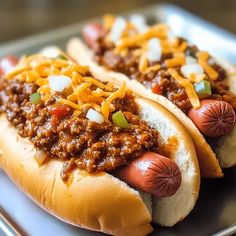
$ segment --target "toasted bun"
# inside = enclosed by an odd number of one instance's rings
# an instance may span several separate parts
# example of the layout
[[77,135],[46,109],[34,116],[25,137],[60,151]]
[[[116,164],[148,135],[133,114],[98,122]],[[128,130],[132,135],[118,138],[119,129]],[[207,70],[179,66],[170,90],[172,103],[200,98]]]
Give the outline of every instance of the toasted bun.
[[[31,142],[20,137],[14,127],[10,125],[5,115],[0,115],[0,147],[1,153],[0,162],[0,166],[15,183],[31,198],[39,205],[47,211],[64,221],[77,226],[114,235],[147,235],[153,228],[150,226],[151,216],[148,209],[151,205],[150,197],[146,194],[142,194],[143,200],[139,193],[120,180],[106,173],[102,173],[95,175],[90,175],[82,171],[77,170],[72,173],[70,178],[68,184],[63,183],[60,177],[60,171],[63,163],[54,159],[40,168],[35,160],[36,151]],[[186,131],[178,120],[167,110],[160,105],[147,99],[137,98],[136,101],[140,106],[140,116],[152,126],[158,129],[160,133],[160,145],[169,145],[169,138],[174,137],[176,141],[170,148],[170,155],[176,162],[179,166],[182,172],[182,182],[180,188],[174,196],[164,199],[153,199],[154,206],[152,207],[153,215],[153,221],[162,225],[171,226],[184,218],[191,210],[194,206],[198,196],[200,181],[199,169],[195,151],[193,144]],[[149,201],[146,207],[144,201]]]
[[69,41],[67,46],[67,50],[70,56],[80,64],[89,65],[92,72],[94,76],[102,80],[107,81],[112,80],[116,83],[120,83],[123,80],[127,82],[127,86],[137,94],[143,96],[159,103],[165,107],[175,115],[182,123],[187,129],[190,133],[194,142],[196,148],[200,169],[202,177],[209,178],[222,177],[223,173],[220,166],[215,154],[198,129],[194,124],[182,111],[166,98],[162,96],[155,94],[148,90],[140,83],[134,80],[130,81],[128,77],[123,74],[115,72],[109,71],[102,67],[97,65],[92,59],[93,56],[91,51],[87,47],[79,38],[74,38]]

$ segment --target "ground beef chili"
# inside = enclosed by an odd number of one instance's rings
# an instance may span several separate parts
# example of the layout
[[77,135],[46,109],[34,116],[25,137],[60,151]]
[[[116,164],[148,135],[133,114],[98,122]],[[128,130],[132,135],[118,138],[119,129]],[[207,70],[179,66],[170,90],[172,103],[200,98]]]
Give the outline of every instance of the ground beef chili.
[[13,126],[15,126],[21,136],[29,138],[38,150],[43,151],[52,157],[61,159],[65,161],[61,174],[62,180],[67,180],[70,172],[77,167],[90,173],[94,172],[109,171],[126,164],[131,160],[139,156],[146,151],[154,151],[158,149],[158,132],[150,127],[137,116],[137,107],[132,96],[128,94],[122,99],[116,99],[113,103],[115,111],[122,110],[129,124],[129,128],[122,129],[110,122],[106,122],[99,124],[88,120],[85,116],[87,111],[86,109],[78,116],[72,116],[73,108],[66,105],[60,105],[57,101],[57,96],[63,96],[58,94],[52,98],[35,105],[29,101],[30,95],[36,92],[38,88],[36,84],[17,81],[18,80],[10,80],[2,79],[0,86],[0,105],[1,112],[6,113],[8,119]]
[[[164,60],[173,56],[171,53],[166,54],[162,55],[161,62],[157,62],[160,63],[162,68],[158,71],[151,71],[147,73],[141,73],[138,68],[140,56],[136,56],[134,52],[136,48],[130,48],[128,53],[124,56],[119,55],[114,52],[114,45],[106,40],[104,37],[98,39],[96,45],[93,49],[95,53],[95,60],[100,64],[112,70],[120,72],[125,74],[131,78],[139,81],[146,87],[151,90],[155,93],[160,94],[166,97],[182,110],[185,114],[192,106],[184,88],[182,87],[170,76],[164,63]],[[212,91],[212,95],[210,98],[227,101],[232,105],[236,112],[236,96],[230,92],[226,80],[227,76],[225,70],[220,66],[215,63],[211,66],[217,71],[218,75],[217,80],[211,82]],[[186,50],[186,55],[196,57],[197,52],[200,50],[195,46],[189,46]],[[181,43],[185,39],[179,38]],[[155,64],[149,65],[151,66]]]

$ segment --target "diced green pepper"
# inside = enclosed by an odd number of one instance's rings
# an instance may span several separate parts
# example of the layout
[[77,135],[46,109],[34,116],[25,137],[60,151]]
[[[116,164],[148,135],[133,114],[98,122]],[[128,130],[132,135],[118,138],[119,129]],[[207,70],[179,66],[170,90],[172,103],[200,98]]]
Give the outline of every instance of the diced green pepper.
[[67,60],[67,59],[64,55],[60,54],[57,56],[58,59]]
[[113,123],[121,128],[128,128],[129,126],[128,122],[125,117],[123,113],[121,112],[123,111],[119,111],[115,113],[112,115],[112,117]]
[[202,81],[194,85],[195,89],[195,90],[200,98],[204,98],[210,96],[212,94],[211,91],[211,87],[210,82],[206,80],[202,80]]
[[41,98],[40,94],[36,92],[37,93],[33,93],[30,97],[30,102],[36,105],[40,103],[41,102]]

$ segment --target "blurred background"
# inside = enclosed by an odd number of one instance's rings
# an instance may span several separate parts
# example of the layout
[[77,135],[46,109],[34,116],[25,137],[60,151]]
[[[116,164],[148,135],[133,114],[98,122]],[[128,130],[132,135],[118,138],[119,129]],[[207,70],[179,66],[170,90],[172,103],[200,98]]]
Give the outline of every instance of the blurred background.
[[199,16],[236,34],[236,0],[172,0],[168,1],[150,0],[0,0],[0,43],[6,42],[12,40],[29,35],[45,31],[62,26],[68,25],[90,17],[99,16],[104,13],[117,13],[135,8],[146,6],[149,4],[160,3],[172,3],[182,7]]

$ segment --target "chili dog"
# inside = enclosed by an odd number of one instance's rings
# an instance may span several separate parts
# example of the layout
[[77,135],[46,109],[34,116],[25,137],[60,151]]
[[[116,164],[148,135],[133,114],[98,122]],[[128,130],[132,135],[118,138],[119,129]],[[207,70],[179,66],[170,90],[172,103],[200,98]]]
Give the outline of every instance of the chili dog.
[[24,57],[10,70],[3,71],[0,88],[0,106],[1,110],[0,123],[0,166],[13,181],[31,198],[45,210],[66,222],[80,227],[115,235],[145,235],[151,231],[151,221],[164,225],[171,226],[186,217],[193,207],[198,196],[200,178],[198,164],[194,147],[192,141],[187,132],[176,118],[162,106],[147,99],[136,97],[127,89],[125,82],[120,86],[96,80],[91,74],[88,67],[76,64],[64,54],[55,56],[53,50],[42,53]]
[[168,26],[161,24],[157,24],[149,27],[142,16],[131,16],[130,22],[123,18],[108,15],[104,17],[103,24],[92,23],[85,26],[82,35],[85,42],[91,50],[91,51],[78,39],[72,39],[68,44],[68,52],[72,58],[79,62],[89,64],[92,72],[98,78],[105,81],[112,80],[117,83],[121,81],[126,81],[128,87],[136,93],[158,102],[164,106],[176,116],[190,132],[195,144],[202,176],[212,178],[223,176],[221,168],[233,167],[236,163],[236,159],[234,154],[236,149],[233,140],[236,132],[235,123],[236,98],[235,93],[235,87],[233,81],[235,78],[235,69],[228,64],[212,57],[206,52],[200,51],[197,47],[190,44],[184,39],[178,37],[173,34]]

